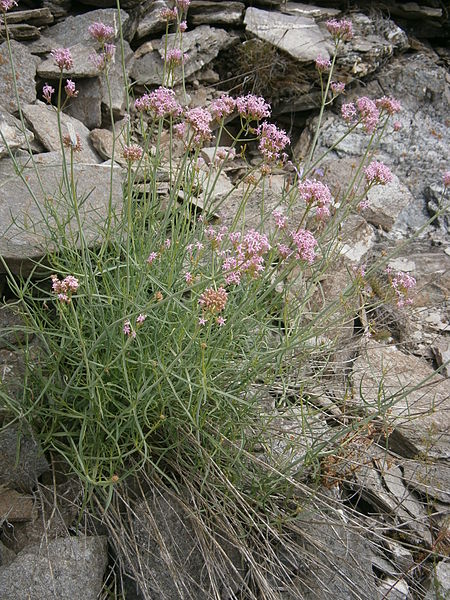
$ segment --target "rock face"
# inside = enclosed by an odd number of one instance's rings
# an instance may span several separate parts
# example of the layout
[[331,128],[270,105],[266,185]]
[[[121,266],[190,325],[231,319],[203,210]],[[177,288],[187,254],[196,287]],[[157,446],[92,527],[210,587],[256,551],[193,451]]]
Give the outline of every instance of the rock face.
[[[78,238],[76,231],[73,206],[67,195],[62,195],[60,190],[61,176],[61,156],[52,152],[49,158],[48,154],[36,155],[34,160],[39,167],[40,182],[31,163],[24,163],[23,168],[24,181],[15,174],[14,165],[6,158],[0,164],[0,191],[2,199],[0,206],[0,253],[13,272],[30,269],[34,260],[42,257],[49,248],[48,238],[49,233],[43,218],[52,219],[51,212],[54,208],[62,221],[69,219],[71,226],[65,229],[74,244]],[[101,224],[105,222],[109,200],[110,180],[110,167],[94,164],[77,164],[74,168],[78,200],[85,199],[80,209],[86,242],[91,244],[98,240],[101,232]],[[120,210],[122,199],[122,172],[120,168],[115,168],[113,173],[112,192],[112,205],[115,210]]]
[[27,548],[20,552],[12,563],[7,566],[0,568],[0,597],[4,600],[17,600],[22,597],[31,600],[50,600],[68,598],[72,600],[97,600],[102,587],[103,577],[107,562],[106,537],[87,537],[79,536],[49,541],[46,547],[39,544]]

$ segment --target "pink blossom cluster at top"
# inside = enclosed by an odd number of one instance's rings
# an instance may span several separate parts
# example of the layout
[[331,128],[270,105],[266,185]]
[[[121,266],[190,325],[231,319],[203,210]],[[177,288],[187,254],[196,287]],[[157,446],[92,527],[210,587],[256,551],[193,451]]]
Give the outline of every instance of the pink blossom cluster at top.
[[67,96],[70,97],[77,97],[79,92],[76,89],[75,83],[72,80],[68,79],[64,88]]
[[282,152],[286,146],[290,143],[290,139],[284,130],[278,128],[273,124],[263,122],[257,129],[257,133],[260,138],[260,141],[258,147],[266,161],[271,162],[279,160]]
[[443,175],[443,182],[445,187],[449,187],[450,185],[450,171],[445,171]]
[[16,0],[0,0],[0,10],[3,12],[5,12],[11,9],[12,7],[17,6],[17,4]]
[[218,314],[224,310],[227,302],[227,297],[228,295],[226,291],[223,287],[218,288],[220,289],[208,288],[201,294],[198,302],[202,307],[204,311],[213,314]]
[[201,107],[196,107],[187,111],[185,117],[187,122],[191,127],[194,133],[193,140],[196,145],[198,145],[211,139],[212,134],[210,126],[212,119],[212,115],[205,109]]
[[159,14],[161,19],[166,21],[168,22],[173,21],[177,19],[178,12],[177,7],[172,8],[174,9],[166,8],[161,10]]
[[51,103],[51,98],[55,91],[55,89],[53,87],[46,83],[43,87],[42,93],[44,98],[47,101],[45,102]]
[[51,50],[51,55],[53,58],[55,63],[61,70],[61,71],[65,69],[69,70],[73,68],[73,59],[70,50],[67,48],[60,48]]
[[188,26],[186,21],[181,21],[179,24],[179,30],[180,32],[184,32],[186,31]]
[[163,118],[170,116],[179,116],[182,112],[182,108],[175,98],[175,94],[173,90],[161,86],[156,90],[150,93],[145,94],[140,98],[135,101],[135,108],[139,111],[147,111],[153,113],[156,117]]
[[211,243],[213,249],[218,249],[224,238],[229,228],[225,225],[216,230],[213,226],[208,226],[205,230],[205,235]]
[[190,0],[176,0],[176,3],[178,7],[181,11],[187,11],[190,4]]
[[210,106],[210,111],[215,119],[220,120],[232,114],[235,109],[236,105],[236,101],[232,97],[227,94],[223,94],[221,97],[213,101]]
[[385,111],[391,115],[398,113],[401,109],[401,105],[399,101],[392,97],[383,96],[375,101],[377,108],[381,111]]
[[272,213],[272,215],[274,218],[277,228],[281,230],[286,228],[288,220],[288,217],[283,214],[279,209],[275,209]]
[[393,178],[393,176],[390,170],[384,163],[377,161],[372,161],[364,170],[367,183],[369,186],[378,185],[385,185],[391,182]]
[[290,236],[296,247],[296,251],[295,258],[302,260],[305,260],[308,264],[312,264],[314,261],[316,256],[315,249],[317,242],[312,233],[307,230],[303,229],[299,229],[298,231],[294,231],[290,232]]
[[329,206],[332,200],[331,192],[328,186],[319,181],[315,180],[305,179],[304,181],[300,181],[298,185],[300,196],[308,205],[316,205],[316,213],[319,218],[323,218],[330,215]]
[[260,120],[269,117],[271,113],[271,107],[265,100],[263,97],[259,97],[248,93],[246,96],[241,96],[236,99],[236,107],[240,116],[247,120]]
[[[406,273],[402,272],[397,272],[395,276],[391,280],[391,284],[394,291],[397,297],[397,306],[401,308],[403,306],[412,304],[412,299],[408,297],[409,291],[416,286],[416,282],[415,278]],[[387,272],[390,272],[389,268]]]
[[345,89],[345,83],[341,82],[333,82],[335,81],[331,82],[331,88],[334,94],[337,94],[335,95],[342,93]]
[[79,287],[79,281],[74,276],[70,275],[61,281],[59,279],[56,275],[51,275],[52,283],[52,289],[55,294],[57,294],[57,298],[64,303],[70,303],[71,299],[71,294],[76,293]]
[[375,102],[367,97],[364,96],[357,99],[355,103],[351,103],[343,104],[341,108],[341,113],[343,118],[346,122],[350,123],[357,118],[363,125],[366,132],[373,133],[378,123],[380,114]]
[[89,34],[101,44],[112,41],[115,37],[115,33],[114,28],[105,24],[101,22],[93,22],[88,28]]
[[185,63],[188,58],[188,54],[184,53],[178,48],[168,49],[166,56],[166,61],[169,65],[173,66]]
[[222,267],[225,274],[225,280],[227,284],[239,284],[243,275],[247,274],[253,277],[257,277],[264,269],[264,256],[270,249],[270,245],[267,236],[251,229],[244,236],[241,241],[239,236],[230,234],[231,241],[234,245],[234,252],[231,256],[227,256],[224,260]]
[[128,146],[126,144],[123,148],[123,156],[126,161],[130,163],[139,161],[142,157],[143,153],[143,149],[138,145],[136,144],[132,144]]
[[350,40],[353,36],[353,30],[351,21],[345,19],[339,20],[331,19],[326,22],[326,26],[328,30],[332,36],[335,40],[342,40],[346,41]]
[[323,72],[329,70],[331,67],[331,61],[326,58],[325,58],[320,55],[318,55],[315,61],[315,64],[316,68],[319,72]]

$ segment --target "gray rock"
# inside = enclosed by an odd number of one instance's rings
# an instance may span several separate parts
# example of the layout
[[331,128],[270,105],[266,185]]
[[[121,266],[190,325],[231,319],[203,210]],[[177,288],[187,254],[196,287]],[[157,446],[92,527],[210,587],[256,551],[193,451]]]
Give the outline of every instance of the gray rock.
[[99,77],[76,81],[76,87],[79,93],[77,97],[70,99],[64,110],[65,113],[82,123],[89,129],[100,127],[102,120],[101,104],[103,93],[103,86]]
[[393,179],[389,184],[383,186],[379,185],[370,189],[367,195],[368,204],[368,208],[363,211],[363,215],[367,221],[377,227],[380,227],[386,231],[390,231],[394,227],[396,222],[402,211],[415,201],[408,188],[402,183],[398,177],[394,174]]
[[54,22],[54,18],[50,10],[45,7],[39,8],[28,10],[21,10],[8,13],[7,19],[8,27],[12,24],[21,24],[26,23],[30,25],[37,26],[48,25]]
[[[32,268],[33,261],[45,255],[48,250],[55,249],[44,219],[52,219],[51,214],[55,209],[61,221],[66,223],[65,232],[68,237],[66,243],[79,244],[79,236],[72,203],[65,191],[64,182],[61,187],[62,176],[61,157],[55,153],[34,156],[39,171],[40,181],[31,163],[23,164],[23,175],[27,183],[17,176],[11,161],[4,159],[0,163],[0,197],[4,198],[0,205],[0,252],[12,272],[26,271]],[[89,244],[95,244],[101,237],[102,225],[105,221],[108,208],[110,188],[110,167],[96,164],[74,164],[74,173],[79,201],[84,200],[79,208],[85,240]],[[112,209],[118,214],[122,204],[122,169],[115,166],[112,181]],[[35,199],[30,195],[30,189]]]
[[355,389],[360,391],[361,397],[359,401],[368,413],[383,412],[389,409],[389,414],[384,417],[394,429],[389,441],[391,449],[403,456],[411,458],[420,455],[434,459],[450,458],[450,396],[448,392],[448,382],[434,371],[426,362],[414,356],[402,353],[395,346],[386,346],[370,341],[361,356],[356,360],[353,371],[353,378]]
[[450,341],[448,338],[444,338],[432,347],[432,350],[436,360],[437,365],[441,373],[444,377],[449,378],[450,376]]
[[[18,92],[20,99],[22,103],[32,103],[36,98],[36,87],[35,82],[37,58],[28,51],[25,46],[16,41],[12,40],[11,45],[12,58],[15,66]],[[3,43],[0,47],[0,96],[3,107],[8,111],[14,115],[17,111],[17,102],[15,94],[7,44]]]
[[0,484],[27,492],[31,492],[35,485],[38,477],[48,470],[49,466],[38,445],[30,433],[26,431],[21,431],[15,426],[10,426],[0,430]]
[[29,600],[65,600],[69,598],[73,600],[96,600],[102,588],[103,578],[107,563],[107,542],[105,537],[88,537],[81,536],[57,539],[49,541],[46,545],[38,544],[26,548],[18,554],[16,558],[10,565],[0,569],[0,595],[3,600],[17,600],[23,598]]
[[[73,68],[64,70],[64,77],[71,78],[97,77],[99,74],[99,70],[94,64],[90,57],[94,50],[93,46],[84,42],[69,47],[73,58]],[[60,73],[60,69],[55,63],[51,56],[38,65],[37,72],[40,77],[44,79],[49,79],[58,80]]]
[[[113,132],[106,129],[95,129],[90,132],[90,138],[99,155],[105,160],[113,159],[113,144],[114,136]],[[122,151],[125,144],[126,146],[125,129],[121,127],[121,123],[117,122],[115,125],[116,135],[116,139],[114,147],[114,161],[126,167],[127,163],[122,156]]]
[[164,0],[155,0],[151,5],[151,10],[144,15],[139,21],[135,35],[135,40],[140,40],[146,37],[153,36],[163,33],[165,31],[166,21],[160,17],[161,10],[165,9],[169,7],[169,3]]
[[219,3],[208,0],[193,0],[190,5],[189,10],[189,19],[195,27],[196,26],[204,24],[218,26],[238,26],[242,24],[243,20],[243,14],[245,7],[244,3],[234,1],[223,3]]
[[439,181],[431,184],[424,189],[424,194],[426,201],[427,209],[430,215],[436,217],[434,223],[443,230],[444,234],[447,234],[450,230],[450,217],[448,205],[446,207],[445,194],[444,195],[445,190],[443,186]]
[[447,559],[443,559],[433,569],[431,576],[431,584],[424,599],[425,600],[447,600],[450,594],[450,561]]
[[16,554],[7,547],[0,541],[0,567],[4,567],[7,566],[12,563],[16,556]]
[[422,462],[411,460],[406,460],[402,462],[403,476],[405,482],[408,487],[418,492],[425,497],[430,498],[434,498],[443,503],[450,504],[450,462],[447,460],[423,460]]
[[25,325],[24,321],[21,317],[17,306],[12,303],[0,304],[0,349],[9,348],[12,346],[23,344],[25,340]]
[[[39,39],[40,35],[40,31],[38,27],[26,24],[13,24],[8,26],[9,36],[14,40],[19,41],[23,41],[34,40]],[[6,31],[5,27],[0,24],[0,36],[5,37],[6,35]]]
[[[228,47],[235,42],[236,37],[223,30],[203,25],[183,34],[183,52],[188,53],[188,59],[184,66],[185,77],[188,77],[199,70],[214,59],[220,51]],[[130,71],[130,75],[138,84],[159,85],[163,82],[164,68],[164,59],[165,44],[164,39],[152,43],[153,50],[136,59]],[[169,49],[178,47],[179,41],[176,34],[169,34],[167,44]],[[177,67],[174,74],[174,83],[180,83],[182,79],[181,68]]]
[[56,21],[62,18],[67,16],[70,11],[71,7],[71,0],[43,0],[43,7],[48,8],[51,12]]
[[33,504],[33,496],[20,494],[16,490],[6,489],[0,489],[0,522],[5,521],[9,523],[14,523],[28,521],[32,520]]
[[20,121],[11,115],[0,105],[0,158],[9,155],[8,149],[13,150],[22,146],[26,146],[26,138],[31,143],[34,139],[34,135],[28,130],[26,130],[26,137],[22,129],[22,125]]
[[314,61],[320,53],[327,58],[332,50],[330,33],[321,31],[314,19],[301,16],[296,16],[274,12],[270,12],[251,7],[246,10],[244,21],[246,31],[286,52],[291,56],[301,62]]
[[[179,600],[190,597],[199,600],[208,600],[213,593],[210,576],[196,530],[195,522],[190,516],[191,507],[166,493],[156,493],[137,506],[134,512],[133,541],[139,549],[139,564],[133,565],[143,594],[155,600]],[[236,573],[231,574],[229,565],[216,549],[214,559],[216,569],[220,565],[216,582],[215,594],[219,593],[222,599],[234,597],[230,590],[235,590],[239,579]],[[238,554],[224,536],[217,536],[217,541],[237,571],[240,567],[240,559]],[[213,551],[210,545],[208,552]]]
[[342,12],[338,9],[327,7],[321,7],[299,2],[294,2],[286,1],[281,7],[281,11],[284,13],[295,16],[300,16],[314,19],[320,21],[325,19],[336,18]]
[[[34,105],[27,105],[23,107],[23,113],[26,119],[29,123],[37,138],[47,150],[61,152],[61,144],[59,136],[56,110],[52,107],[40,102]],[[61,120],[62,135],[64,136],[68,133],[67,124],[72,125],[75,131],[79,136],[81,141],[82,147],[81,151],[74,154],[75,161],[79,163],[96,163],[101,162],[92,147],[89,140],[89,131],[82,122],[62,113]],[[72,101],[76,102],[76,98]]]
[[386,577],[382,582],[379,587],[380,594],[383,600],[407,600],[411,599],[409,587],[407,583],[404,579],[400,579],[395,577]]
[[[95,22],[102,22],[109,26],[118,26],[118,11],[114,8],[101,9],[90,11],[80,15],[67,17],[64,21],[48,28],[46,32],[46,37],[53,41],[56,47],[72,47],[78,44],[83,44],[91,47],[95,47],[96,43],[92,38],[88,31],[88,27]],[[121,10],[121,18],[124,29],[126,28],[129,17],[126,11]]]

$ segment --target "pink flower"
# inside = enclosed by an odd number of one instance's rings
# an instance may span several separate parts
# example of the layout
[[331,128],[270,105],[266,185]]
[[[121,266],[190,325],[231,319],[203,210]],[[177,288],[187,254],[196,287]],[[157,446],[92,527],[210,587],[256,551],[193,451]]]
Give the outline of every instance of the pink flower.
[[227,301],[227,297],[228,295],[226,291],[223,287],[220,287],[217,291],[213,288],[208,288],[201,294],[199,299],[199,303],[205,311],[212,314],[216,314],[222,312],[225,308]]
[[301,198],[307,203],[311,205],[316,204],[320,206],[328,206],[331,202],[332,198],[330,188],[321,182],[316,180],[305,179],[304,181],[299,182],[298,187]]
[[176,0],[176,3],[178,7],[181,11],[187,11],[190,4],[190,0]]
[[181,32],[185,32],[187,29],[187,22],[185,21],[181,21],[179,25],[179,31]]
[[188,110],[186,113],[186,121],[191,127],[193,129],[194,135],[193,139],[195,144],[200,144],[211,139],[212,133],[210,127],[210,123],[212,120],[212,116],[206,109],[199,107]]
[[374,161],[364,169],[367,183],[369,186],[378,185],[385,185],[391,182],[393,178],[392,174],[389,168],[383,163],[376,161]]
[[151,252],[147,259],[147,262],[150,266],[158,257],[158,253],[155,252]]
[[48,84],[45,84],[42,91],[44,99],[50,104],[51,102],[51,98],[55,90],[53,87]]
[[393,128],[395,132],[399,131],[402,127],[402,126],[401,122],[397,121],[396,120],[393,124]]
[[61,70],[61,71],[65,69],[69,70],[73,68],[73,59],[70,50],[67,48],[60,48],[51,50],[51,55],[53,58],[55,63]]
[[315,248],[317,244],[317,241],[312,234],[312,233],[304,229],[300,229],[297,231],[292,231],[290,234],[292,240],[296,246],[297,251],[295,257],[298,259],[305,260],[308,264],[312,264],[316,256],[315,252]]
[[200,317],[198,320],[198,324],[201,326],[204,326],[207,322],[207,321],[204,317]]
[[344,103],[341,108],[341,114],[344,120],[348,123],[350,123],[355,119],[356,115],[356,108],[354,103]]
[[385,111],[391,115],[393,115],[401,110],[401,105],[399,101],[391,97],[384,96],[376,100],[375,101],[376,105],[379,110]]
[[[416,284],[415,278],[406,273],[402,272],[398,272],[391,280],[391,284],[394,291],[397,297],[397,306],[401,308],[401,307],[412,304],[412,299],[408,297],[409,292]],[[390,270],[387,272],[390,273]]]
[[137,144],[133,144],[129,146],[125,145],[123,149],[123,156],[126,161],[130,163],[139,161],[142,157],[143,153],[143,149]]
[[221,327],[225,325],[226,319],[224,317],[220,316],[216,318],[216,323]]
[[124,323],[123,328],[122,330],[124,334],[128,336],[130,335],[132,330],[131,328],[131,324],[130,320],[126,320]]
[[287,245],[280,243],[276,245],[281,258],[286,259],[290,257],[292,253],[291,249],[290,249]]
[[79,283],[78,279],[71,275],[60,281],[56,275],[51,275],[52,283],[52,289],[55,294],[57,294],[57,298],[62,302],[67,303],[71,303],[71,294],[76,293],[79,287]]
[[259,149],[263,155],[264,159],[269,162],[275,161],[280,159],[280,155],[282,151],[290,142],[290,140],[285,131],[277,128],[274,124],[263,122],[257,129],[257,133],[260,137],[260,142],[258,146]]
[[139,111],[147,111],[153,113],[156,117],[161,118],[169,116],[177,116],[181,114],[182,108],[176,100],[174,91],[164,87],[159,87],[158,89],[148,94],[145,94],[140,98],[135,101],[135,108]]
[[66,82],[65,89],[64,87],[67,96],[70,97],[77,97],[79,92],[76,89],[75,84],[72,80],[68,79]]
[[0,10],[3,12],[5,12],[11,9],[12,7],[17,6],[17,4],[16,0],[0,0]]
[[191,273],[192,272],[186,272],[184,276],[185,280],[188,285],[192,283],[193,281],[193,277]]
[[318,55],[315,61],[315,64],[316,68],[319,72],[323,72],[329,70],[331,67],[331,61],[325,58],[320,55]]
[[352,25],[351,21],[343,19],[341,20],[331,19],[326,22],[327,29],[336,41],[340,40],[349,41],[353,36],[353,32]]
[[341,93],[345,90],[345,83],[341,82],[333,82],[335,81],[331,82],[331,88],[334,94],[337,95]]
[[176,7],[172,8],[174,9],[165,8],[167,9],[162,9],[160,12],[160,17],[162,20],[166,20],[168,22],[173,21],[177,19],[178,12]]
[[288,219],[279,209],[277,209],[272,212],[272,216],[274,217],[276,225],[278,229],[283,229],[286,227]]
[[450,171],[445,171],[443,175],[443,182],[445,187],[449,187],[450,185]]
[[210,111],[213,116],[216,120],[220,120],[232,114],[235,109],[236,105],[236,101],[231,97],[227,94],[223,94],[221,97],[213,101],[210,106]]
[[166,249],[170,249],[171,245],[171,239],[169,238],[167,238],[164,243],[165,250]]
[[181,50],[176,48],[172,49],[167,50],[166,58],[166,62],[172,66],[178,65],[187,61],[188,56],[187,54],[183,54]]
[[248,93],[246,96],[241,96],[236,99],[236,105],[238,112],[242,118],[249,120],[260,120],[269,117],[271,113],[270,105],[262,98]]
[[139,326],[140,325],[146,320],[147,316],[146,314],[141,314],[143,313],[139,314],[137,318],[136,317],[136,322]]
[[115,35],[114,28],[105,24],[101,22],[95,22],[89,26],[88,29],[89,34],[100,43],[103,44],[110,41],[114,39]]
[[363,123],[365,130],[369,133],[373,133],[378,123],[379,119],[379,111],[374,101],[373,101],[367,97],[362,97],[356,100],[356,105],[358,109],[361,122]]
[[183,122],[177,124],[173,126],[173,129],[177,138],[182,139],[184,138],[186,134],[187,126],[185,122]]

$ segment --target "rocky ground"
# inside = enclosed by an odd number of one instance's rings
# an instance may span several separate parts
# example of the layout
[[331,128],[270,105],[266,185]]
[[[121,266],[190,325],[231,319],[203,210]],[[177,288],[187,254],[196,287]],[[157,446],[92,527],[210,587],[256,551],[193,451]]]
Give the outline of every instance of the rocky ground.
[[[356,537],[344,513],[338,526],[312,519],[304,523],[310,535],[322,539],[327,549],[319,565],[298,581],[299,597],[331,600],[354,598],[401,600],[441,600],[450,597],[449,526],[450,484],[450,439],[449,330],[450,252],[448,211],[429,223],[439,208],[443,172],[449,168],[449,14],[442,2],[403,3],[357,2],[321,1],[313,4],[272,0],[220,2],[192,0],[185,34],[187,91],[191,106],[203,106],[226,90],[235,95],[249,91],[264,95],[273,105],[273,119],[290,133],[296,159],[307,154],[320,100],[313,60],[332,51],[324,21],[345,15],[352,20],[356,35],[337,59],[337,73],[348,86],[343,102],[362,94],[372,97],[391,95],[402,101],[401,129],[384,140],[377,154],[395,174],[392,184],[372,190],[369,210],[353,219],[344,235],[345,244],[340,265],[323,284],[331,294],[338,294],[346,270],[392,254],[391,267],[413,274],[418,281],[413,307],[407,311],[381,306],[374,315],[358,315],[371,321],[373,339],[364,342],[352,324],[350,353],[336,360],[336,371],[317,403],[324,413],[338,420],[346,419],[346,409],[336,401],[345,386],[361,390],[367,402],[376,404],[379,380],[393,393],[415,388],[427,377],[427,382],[394,405],[387,451],[368,433],[328,469],[330,491],[365,524],[366,538]],[[88,57],[95,48],[87,30],[91,22],[118,23],[116,3],[105,0],[21,0],[19,9],[8,13],[22,114],[18,112],[6,43],[0,42],[0,253],[12,273],[28,273],[34,261],[50,249],[44,243],[45,223],[23,182],[17,178],[4,141],[15,151],[27,174],[27,183],[44,212],[48,209],[40,188],[42,184],[48,198],[56,193],[61,161],[55,113],[41,101],[43,84],[55,84],[59,73],[49,55],[52,47],[70,47],[75,60],[70,74],[81,94],[66,108],[63,126],[71,122],[83,145],[75,171],[84,191],[94,190],[84,207],[87,238],[95,240],[95,220],[103,216],[108,207],[101,190],[109,185],[112,138],[110,115],[119,121],[128,117],[122,67],[118,61],[111,71],[111,97]],[[113,564],[108,549],[114,546],[99,527],[82,528],[75,521],[79,488],[43,457],[28,431],[18,447],[16,428],[0,430],[0,598],[4,600],[111,597],[106,590]],[[135,94],[161,82],[164,25],[159,12],[171,3],[164,0],[122,1],[125,67]],[[7,328],[17,322],[4,268],[0,263],[0,374],[12,393],[19,393],[23,361]],[[362,135],[354,132],[338,150],[329,153],[324,168],[326,180],[336,193],[351,173],[363,145]],[[163,533],[181,553],[192,543],[189,525],[173,534],[181,509],[169,499],[152,499],[136,509],[166,524]],[[140,569],[166,588],[151,587],[140,597],[130,584],[127,598],[181,598],[166,572],[162,557],[144,553]],[[275,460],[291,460],[285,440],[295,431],[298,416],[292,408],[279,415],[271,454]],[[318,151],[326,151],[343,131],[339,98],[325,113],[324,128]],[[151,527],[146,528],[144,514],[136,534],[142,549],[152,546]],[[202,556],[191,549],[188,572],[198,584]],[[122,170],[119,163],[113,177],[113,205],[120,205]],[[229,171],[220,181],[217,194],[231,189],[233,173]],[[37,182],[26,150],[31,149],[43,180]],[[331,423],[325,419],[318,423],[318,436],[327,434]],[[22,116],[28,129],[26,141],[19,123]],[[162,173],[160,185],[162,197],[168,189]],[[352,561],[342,560],[348,548],[352,548]],[[278,180],[274,175],[272,191],[275,199]],[[255,213],[259,215],[258,198],[253,198]],[[280,599],[293,597],[280,591]],[[246,217],[251,221],[252,203]]]

